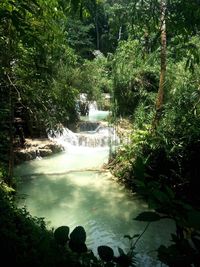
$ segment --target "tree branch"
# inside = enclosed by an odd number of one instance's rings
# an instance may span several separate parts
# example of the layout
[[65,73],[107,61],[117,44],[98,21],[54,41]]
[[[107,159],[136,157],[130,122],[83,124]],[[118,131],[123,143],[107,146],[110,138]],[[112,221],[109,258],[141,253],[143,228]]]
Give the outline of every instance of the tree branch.
[[9,81],[12,86],[13,86],[16,91],[18,95],[18,100],[21,101],[21,96],[19,91],[15,85],[12,81],[9,75],[7,74],[6,74]]

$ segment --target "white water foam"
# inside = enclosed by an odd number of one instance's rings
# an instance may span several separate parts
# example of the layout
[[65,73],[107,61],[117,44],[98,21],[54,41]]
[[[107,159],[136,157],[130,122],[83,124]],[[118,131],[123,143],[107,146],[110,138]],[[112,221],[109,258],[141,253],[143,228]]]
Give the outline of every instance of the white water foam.
[[49,133],[48,137],[52,140],[57,142],[58,144],[63,146],[65,150],[67,150],[71,147],[93,147],[106,147],[115,146],[119,145],[120,141],[119,137],[118,137],[114,128],[109,126],[110,127],[106,126],[99,125],[94,131],[88,131],[77,133],[72,132],[72,131],[67,128],[64,128],[60,131],[53,131]]

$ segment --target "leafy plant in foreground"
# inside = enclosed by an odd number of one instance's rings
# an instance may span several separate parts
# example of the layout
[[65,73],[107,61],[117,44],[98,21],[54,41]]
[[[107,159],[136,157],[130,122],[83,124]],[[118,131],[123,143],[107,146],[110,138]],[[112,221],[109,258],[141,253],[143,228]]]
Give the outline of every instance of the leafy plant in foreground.
[[113,249],[108,246],[99,246],[97,249],[99,256],[101,260],[100,263],[94,255],[92,251],[88,250],[88,249],[85,243],[86,241],[86,234],[85,230],[82,226],[78,226],[69,234],[69,230],[70,230],[68,226],[62,226],[57,228],[54,232],[54,238],[57,244],[62,247],[70,250],[77,255],[77,259],[81,266],[113,266],[123,267],[136,266],[135,255],[135,247],[137,242],[142,235],[135,235],[132,237],[124,236],[130,240],[137,238],[136,243],[135,241],[134,246],[131,241],[130,252],[126,253],[119,247],[118,250],[120,255],[116,257],[114,253]]
[[[168,246],[161,245],[157,250],[158,254],[158,259],[162,262],[166,264],[171,267],[175,267],[179,266],[186,267],[191,267],[193,266],[198,267],[200,260],[200,226],[199,228],[200,222],[200,212],[191,209],[187,216],[187,220],[184,221],[184,225],[180,221],[176,221],[176,233],[171,234],[171,238],[172,244]],[[161,220],[161,219],[170,218],[170,216],[161,215],[160,213],[156,212],[143,212],[136,217],[136,220],[145,221],[149,223]],[[192,228],[196,225],[196,229]]]

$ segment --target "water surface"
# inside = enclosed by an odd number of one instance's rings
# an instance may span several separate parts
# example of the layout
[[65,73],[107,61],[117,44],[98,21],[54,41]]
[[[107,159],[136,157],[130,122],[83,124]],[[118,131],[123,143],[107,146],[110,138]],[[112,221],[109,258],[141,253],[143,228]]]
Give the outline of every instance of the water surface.
[[[19,187],[20,194],[26,198],[20,200],[19,206],[26,206],[32,215],[45,218],[48,223],[49,228],[67,225],[72,229],[81,224],[86,229],[87,235],[87,245],[95,251],[99,245],[108,245],[112,247],[117,255],[117,247],[121,247],[127,251],[129,247],[129,242],[123,235],[133,235],[137,233],[141,233],[147,224],[145,223],[132,220],[142,211],[148,210],[147,204],[137,196],[132,194],[114,180],[108,172],[103,172],[99,171],[100,167],[107,161],[108,153],[108,148],[85,148],[84,150],[77,147],[71,150],[40,160],[34,160],[20,165],[16,167],[16,174],[23,175],[22,183]],[[138,244],[137,249],[141,255],[156,249],[162,243],[168,243],[170,237],[170,233],[173,229],[173,225],[166,220],[162,222],[152,224]],[[145,266],[157,266],[146,256],[141,259],[140,267],[146,261]],[[156,254],[151,252],[150,255]]]
[[[96,255],[98,245],[106,245],[111,246],[114,250],[117,256],[119,246],[127,252],[130,246],[128,239],[124,239],[124,235],[132,235],[142,233],[147,223],[140,222],[133,220],[140,212],[148,210],[147,204],[136,195],[134,195],[116,182],[109,172],[102,171],[103,164],[107,163],[109,152],[109,147],[83,147],[68,145],[67,150],[58,154],[39,160],[33,160],[22,164],[16,167],[15,172],[16,175],[22,176],[21,184],[19,184],[19,190],[21,198],[19,202],[19,206],[26,206],[28,210],[32,215],[45,218],[48,223],[48,228],[55,228],[62,225],[68,225],[71,230],[80,224],[84,227],[87,233],[87,246],[93,250]],[[152,223],[139,242],[137,246],[139,267],[158,266],[162,266],[155,259],[156,254],[155,251],[161,244],[169,244],[170,238],[170,233],[174,231],[174,226],[171,221],[166,219],[162,221]]]

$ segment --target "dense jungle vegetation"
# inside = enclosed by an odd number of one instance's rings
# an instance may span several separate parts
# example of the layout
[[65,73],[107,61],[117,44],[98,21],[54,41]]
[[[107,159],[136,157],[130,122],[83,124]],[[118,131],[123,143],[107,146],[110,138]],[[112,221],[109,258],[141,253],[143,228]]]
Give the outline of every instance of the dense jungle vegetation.
[[[121,250],[121,257],[115,258],[110,247],[99,247],[100,262],[90,253],[86,253],[84,229],[80,227],[72,232],[69,239],[69,229],[65,227],[53,232],[47,230],[43,220],[31,217],[26,210],[20,210],[15,207],[13,200],[15,186],[17,182],[13,176],[14,153],[17,140],[23,137],[44,137],[49,129],[56,128],[59,123],[67,126],[79,119],[76,103],[80,93],[87,93],[90,100],[96,100],[102,106],[101,93],[110,93],[112,97],[112,121],[116,124],[123,118],[128,119],[132,126],[132,132],[129,138],[129,143],[125,145],[110,159],[109,168],[130,190],[136,191],[144,197],[154,212],[142,213],[137,219],[143,221],[151,222],[168,217],[175,221],[177,230],[172,236],[172,245],[158,247],[158,259],[169,266],[176,267],[200,266],[200,196],[199,191],[200,181],[200,13],[200,0],[194,0],[69,0],[0,0],[0,172],[1,186],[0,195],[1,199],[0,206],[0,255],[10,266],[130,266],[133,251],[126,255]],[[67,242],[70,249],[64,248]]]

